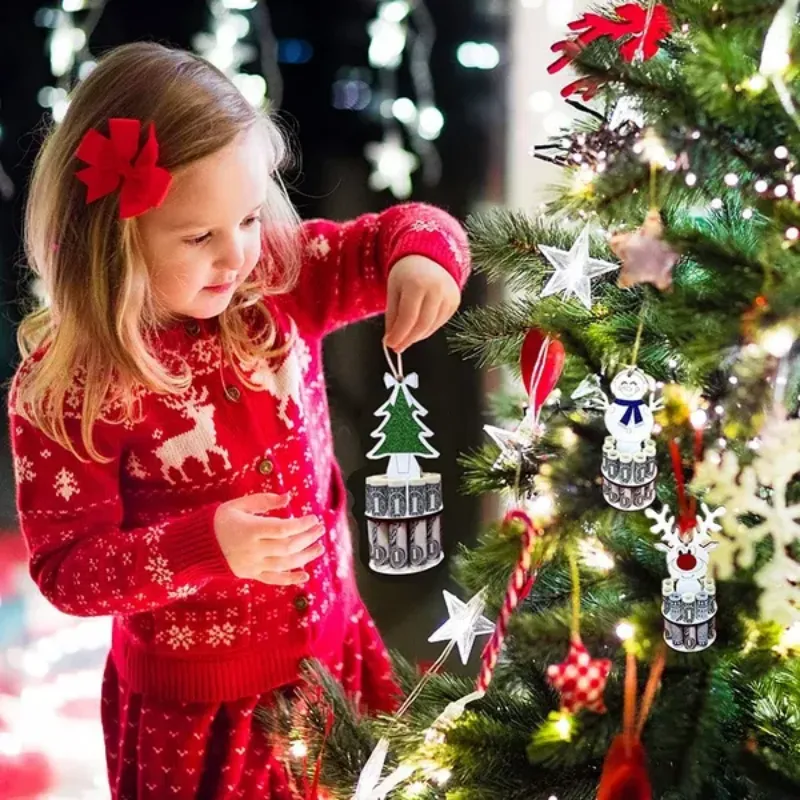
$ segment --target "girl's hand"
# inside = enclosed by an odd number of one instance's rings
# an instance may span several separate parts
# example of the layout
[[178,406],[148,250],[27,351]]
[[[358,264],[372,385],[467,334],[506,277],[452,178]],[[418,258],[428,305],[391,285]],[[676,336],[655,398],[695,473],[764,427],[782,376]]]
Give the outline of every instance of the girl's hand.
[[412,255],[404,258],[395,263],[389,272],[385,343],[387,347],[401,353],[412,344],[427,338],[440,328],[454,315],[460,304],[461,294],[455,279],[442,267],[427,257]]
[[221,504],[215,513],[214,529],[222,551],[232,571],[237,577],[256,580],[272,585],[285,586],[305,583],[310,576],[302,568],[323,554],[325,547],[318,541],[325,531],[318,517],[310,516],[290,519],[265,517],[261,515],[287,506],[289,495],[262,493],[246,496]]

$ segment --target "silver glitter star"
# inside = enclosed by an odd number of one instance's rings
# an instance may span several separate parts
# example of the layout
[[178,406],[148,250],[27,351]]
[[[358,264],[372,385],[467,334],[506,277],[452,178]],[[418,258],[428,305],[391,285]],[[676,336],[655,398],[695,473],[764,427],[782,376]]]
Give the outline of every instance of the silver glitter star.
[[449,616],[448,621],[433,633],[429,638],[428,642],[455,641],[463,664],[467,665],[475,639],[479,635],[485,635],[493,633],[495,627],[493,623],[482,615],[485,603],[483,590],[474,596],[466,603],[444,589],[443,593]]
[[619,269],[619,265],[592,258],[589,254],[589,228],[587,225],[578,237],[569,252],[543,245],[539,246],[540,251],[556,270],[542,291],[541,297],[545,297],[558,293],[563,293],[564,301],[575,295],[590,311],[592,306],[591,279],[612,271]]

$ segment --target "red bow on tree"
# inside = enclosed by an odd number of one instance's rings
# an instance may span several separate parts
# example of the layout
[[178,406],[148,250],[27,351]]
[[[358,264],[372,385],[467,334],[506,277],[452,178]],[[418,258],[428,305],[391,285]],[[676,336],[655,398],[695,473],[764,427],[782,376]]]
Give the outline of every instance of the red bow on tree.
[[[627,62],[632,62],[640,51],[643,60],[648,60],[657,54],[661,40],[671,33],[673,28],[666,7],[660,3],[654,6],[648,23],[649,10],[636,3],[627,3],[615,8],[616,18],[612,19],[593,13],[584,14],[581,18],[569,24],[570,30],[577,32],[577,36],[571,39],[559,41],[552,46],[551,51],[563,54],[548,67],[548,73],[553,74],[567,67],[578,55],[584,47],[601,37],[608,36],[615,41],[630,37],[620,48],[620,54]],[[583,79],[568,85],[561,93],[566,97],[574,92],[589,89],[593,95],[599,86],[584,87],[586,81],[597,83],[597,79]]]
[[90,129],[83,138],[76,152],[76,157],[90,165],[76,173],[76,177],[88,186],[86,201],[87,205],[115,191],[121,183],[119,214],[121,219],[136,217],[161,204],[164,200],[172,180],[170,172],[156,165],[158,157],[158,145],[153,124],[149,124],[146,142],[138,154],[141,129],[141,122],[135,119],[115,118],[109,120],[110,138],[106,138],[95,129]]

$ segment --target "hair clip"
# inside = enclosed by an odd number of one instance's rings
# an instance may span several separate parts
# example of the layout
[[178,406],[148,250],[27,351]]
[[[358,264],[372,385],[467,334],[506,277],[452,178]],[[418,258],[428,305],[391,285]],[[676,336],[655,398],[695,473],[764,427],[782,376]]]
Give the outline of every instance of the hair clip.
[[76,157],[90,165],[76,173],[76,177],[88,187],[85,203],[89,204],[115,191],[121,184],[119,214],[120,219],[127,219],[141,215],[150,209],[160,206],[164,200],[172,180],[171,172],[155,164],[158,158],[158,144],[153,123],[149,124],[146,142],[138,153],[141,128],[141,123],[138,119],[112,118],[109,122],[109,139],[93,128],[85,134],[76,152]]

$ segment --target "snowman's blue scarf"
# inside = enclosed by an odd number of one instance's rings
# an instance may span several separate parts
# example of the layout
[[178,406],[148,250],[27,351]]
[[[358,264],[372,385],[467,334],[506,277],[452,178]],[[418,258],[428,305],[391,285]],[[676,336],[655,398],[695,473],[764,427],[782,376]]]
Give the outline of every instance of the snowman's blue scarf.
[[614,404],[627,409],[620,423],[626,426],[630,425],[632,418],[636,425],[642,424],[644,420],[640,408],[645,405],[644,400],[625,400],[615,399]]

